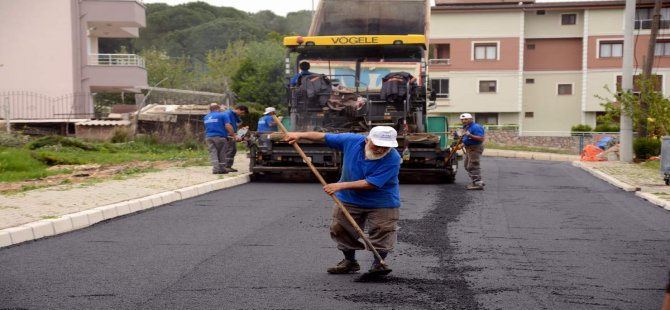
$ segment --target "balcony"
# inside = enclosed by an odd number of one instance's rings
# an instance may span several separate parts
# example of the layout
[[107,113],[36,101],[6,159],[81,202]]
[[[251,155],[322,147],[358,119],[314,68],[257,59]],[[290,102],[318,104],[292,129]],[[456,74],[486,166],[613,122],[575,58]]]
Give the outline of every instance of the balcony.
[[135,66],[145,68],[145,64],[144,59],[140,56],[133,54],[90,54],[88,58],[88,65],[107,66]]
[[148,76],[145,67],[144,59],[138,55],[130,54],[91,54],[88,58],[88,63],[83,72],[83,78],[88,79],[91,90],[98,91],[124,91],[147,86],[147,80]]
[[429,62],[430,65],[450,65],[450,59],[430,59]]
[[81,7],[81,13],[84,17],[90,32],[88,36],[101,37],[110,37],[115,38],[138,37],[138,28],[145,27],[146,23],[145,8],[141,1],[131,0],[117,0],[113,1],[105,0],[83,0]]

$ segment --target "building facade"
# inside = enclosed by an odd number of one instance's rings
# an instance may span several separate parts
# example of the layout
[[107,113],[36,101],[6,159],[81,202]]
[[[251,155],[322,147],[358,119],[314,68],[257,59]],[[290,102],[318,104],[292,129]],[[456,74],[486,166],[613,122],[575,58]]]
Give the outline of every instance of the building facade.
[[132,54],[104,54],[99,52],[99,39],[104,38],[135,38],[139,36],[139,28],[146,25],[145,8],[143,2],[135,0],[0,0],[0,40],[2,44],[0,51],[0,119],[14,123],[44,123],[91,119],[94,111],[92,95],[98,92],[139,92],[140,88],[147,86],[147,72],[142,57]]
[[[437,106],[430,115],[447,116],[450,124],[458,124],[458,114],[465,112],[473,113],[478,124],[517,126],[521,135],[568,135],[573,125],[587,124],[595,128],[597,116],[605,112],[598,97],[613,98],[605,87],[613,91],[621,80],[623,47],[625,1],[563,2],[550,2],[546,3],[474,0],[437,0],[431,11],[430,44],[431,51],[429,73],[432,88],[437,91]],[[667,98],[670,83],[670,3],[665,0],[661,14],[661,27],[657,38],[653,73],[660,77],[659,88]],[[641,74],[650,38],[651,14],[654,2],[638,1],[635,25],[635,48],[634,73]]]

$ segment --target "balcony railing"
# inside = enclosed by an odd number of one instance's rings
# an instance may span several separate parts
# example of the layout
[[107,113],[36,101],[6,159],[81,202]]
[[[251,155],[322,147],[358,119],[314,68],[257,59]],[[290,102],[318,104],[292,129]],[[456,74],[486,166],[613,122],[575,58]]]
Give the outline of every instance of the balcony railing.
[[430,59],[430,64],[433,65],[450,65],[450,59]]
[[88,64],[95,66],[137,66],[145,69],[145,61],[141,56],[133,54],[89,54]]

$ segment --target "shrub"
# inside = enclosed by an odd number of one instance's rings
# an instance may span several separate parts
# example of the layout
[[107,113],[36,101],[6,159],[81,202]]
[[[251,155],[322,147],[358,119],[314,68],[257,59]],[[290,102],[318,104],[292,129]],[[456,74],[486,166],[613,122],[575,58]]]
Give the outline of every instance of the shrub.
[[604,123],[596,126],[595,129],[592,130],[595,132],[618,132],[620,131],[620,127],[618,125],[611,123]]
[[126,128],[115,128],[112,132],[112,136],[110,140],[113,143],[124,143],[129,141],[130,133],[128,129]]
[[592,127],[586,124],[579,124],[571,127],[571,131],[574,132],[588,132],[592,131]]
[[11,133],[0,133],[0,147],[20,147],[30,142],[30,137],[19,134]]
[[660,154],[661,146],[661,140],[654,138],[650,138],[645,137],[641,138],[634,139],[633,146],[633,150],[635,154],[636,159],[641,160],[646,160],[653,156],[657,156]]
[[89,144],[83,142],[76,139],[73,139],[61,136],[57,136],[47,136],[39,138],[28,144],[28,149],[34,150],[45,147],[50,146],[55,146],[72,147],[77,148],[88,151],[95,151],[99,149],[96,146]]

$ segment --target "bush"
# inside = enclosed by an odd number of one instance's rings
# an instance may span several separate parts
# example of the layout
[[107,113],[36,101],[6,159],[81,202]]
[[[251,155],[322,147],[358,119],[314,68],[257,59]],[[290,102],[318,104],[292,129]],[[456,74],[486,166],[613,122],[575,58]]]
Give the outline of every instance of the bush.
[[638,138],[634,140],[633,145],[633,150],[635,154],[636,159],[641,160],[646,160],[653,156],[659,156],[661,149],[661,140],[653,138],[648,138]]
[[592,127],[586,124],[579,124],[571,127],[571,131],[574,132],[588,132],[592,131]]
[[611,123],[604,123],[596,126],[595,129],[592,130],[595,132],[618,132],[620,131],[620,127],[618,125]]
[[0,147],[20,147],[30,142],[30,138],[27,136],[22,135],[13,133],[0,133]]
[[90,151],[95,151],[99,149],[96,146],[89,144],[83,142],[76,139],[73,139],[61,136],[47,136],[36,139],[28,145],[28,149],[34,150],[45,147],[50,146],[58,146],[78,148],[83,150]]
[[115,128],[112,132],[112,136],[110,140],[113,143],[124,143],[129,141],[130,133],[128,129],[126,128]]

